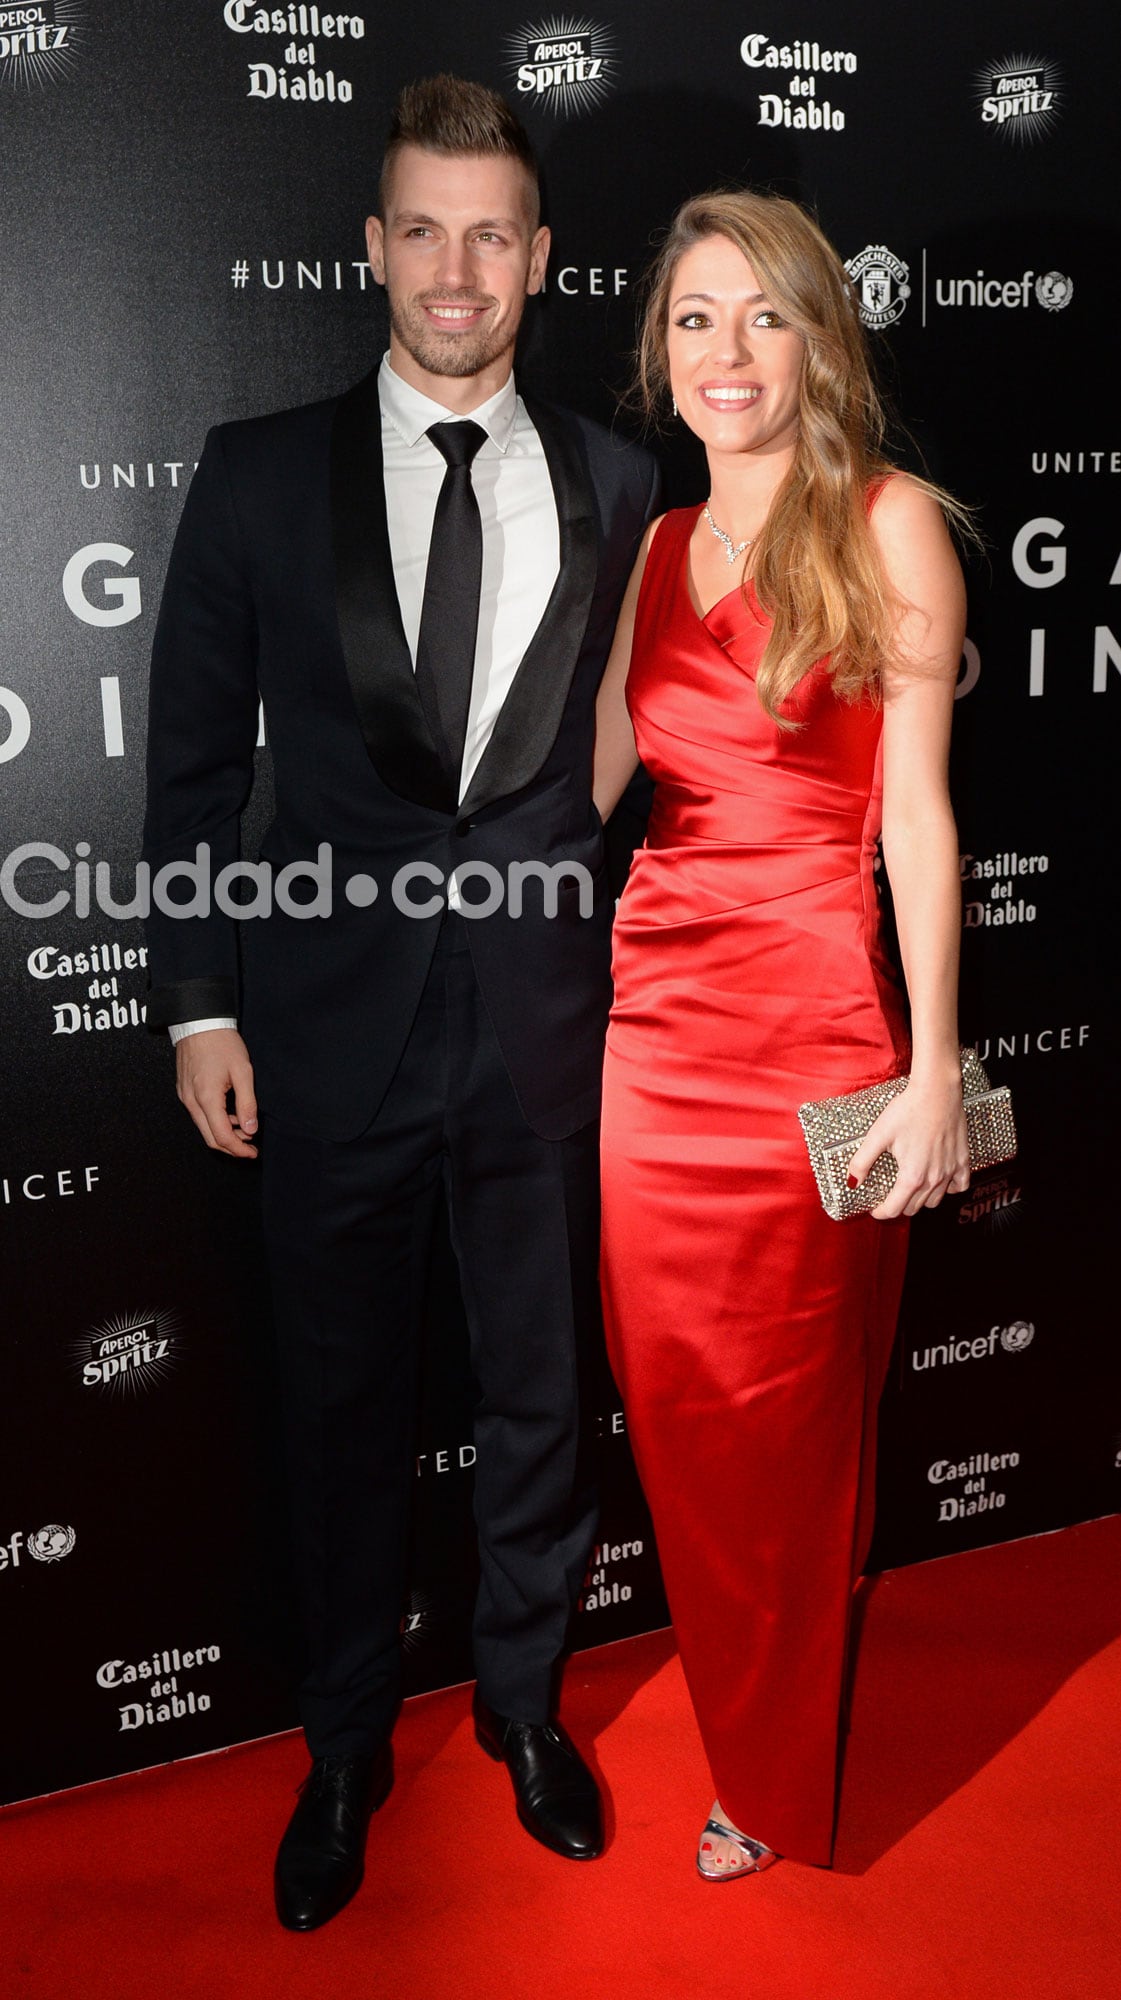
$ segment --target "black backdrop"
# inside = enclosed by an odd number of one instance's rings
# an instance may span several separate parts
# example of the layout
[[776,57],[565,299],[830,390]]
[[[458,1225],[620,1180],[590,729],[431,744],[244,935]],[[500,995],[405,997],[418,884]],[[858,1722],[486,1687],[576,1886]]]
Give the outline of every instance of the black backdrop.
[[[0,1178],[4,1310],[0,1538],[5,1801],[290,1726],[289,1633],[267,1318],[254,1221],[254,1172],[205,1153],[174,1099],[168,1045],[144,1031],[141,923],[105,913],[104,864],[117,902],[129,901],[139,834],[147,647],[183,490],[209,423],[335,392],[366,371],[384,345],[383,306],[361,258],[386,113],[400,82],[443,66],[505,87],[524,114],[544,161],[554,252],[547,293],[532,311],[522,366],[539,387],[612,423],[651,235],[684,196],[718,180],[753,180],[810,201],[854,270],[887,383],[932,471],[978,508],[989,557],[974,566],[953,763],[966,903],[963,1028],[1016,1093],[1022,1157],[917,1228],[903,1322],[884,1412],[877,1566],[1053,1528],[1118,1506],[1121,1416],[1106,1270],[1110,1228],[1112,742],[1121,698],[1121,534],[1111,502],[1121,468],[1112,390],[1119,300],[1110,147],[1117,116],[1112,9],[951,0],[902,8],[885,0],[715,0],[695,11],[662,0],[538,18],[501,3],[342,12],[200,0],[33,0],[0,7],[0,106],[4,169],[2,641],[0,645],[4,1109]],[[446,1245],[436,1260],[418,1478],[414,1589],[405,1625],[412,1690],[464,1677],[471,1575],[469,1400]],[[594,1411],[605,1491],[601,1549],[576,1622],[577,1645],[623,1635],[665,1620],[653,1545],[607,1370]],[[686,438],[663,441],[673,500],[700,497],[703,465]],[[266,751],[246,842],[267,815]]]

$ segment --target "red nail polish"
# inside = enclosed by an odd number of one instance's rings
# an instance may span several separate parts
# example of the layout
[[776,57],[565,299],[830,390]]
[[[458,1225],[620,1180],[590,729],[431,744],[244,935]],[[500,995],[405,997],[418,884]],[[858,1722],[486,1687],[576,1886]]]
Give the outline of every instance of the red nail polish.
[[850,1190],[855,1190],[860,1184],[856,1177],[850,1173],[847,1177],[847,1185]]

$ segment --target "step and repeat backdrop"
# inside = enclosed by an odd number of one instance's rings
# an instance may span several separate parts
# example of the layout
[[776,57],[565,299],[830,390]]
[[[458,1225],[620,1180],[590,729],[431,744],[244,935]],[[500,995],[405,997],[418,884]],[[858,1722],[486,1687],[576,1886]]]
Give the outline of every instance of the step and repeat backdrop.
[[[505,89],[540,147],[555,245],[546,293],[531,309],[521,369],[539,391],[618,424],[639,276],[679,200],[717,181],[761,183],[812,203],[848,263],[888,391],[929,469],[975,507],[987,550],[973,563],[954,755],[964,908],[962,1030],[1015,1095],[1022,1155],[918,1225],[896,1358],[883,1410],[877,1567],[1056,1528],[1121,1506],[1121,1424],[1112,1269],[1116,1006],[1111,899],[1121,678],[1121,441],[1114,390],[1119,251],[1109,157],[1117,118],[1112,9],[996,0],[714,0],[698,11],[664,1],[534,13],[509,0],[417,8],[254,5],[245,0],[6,0],[0,6],[0,128],[4,173],[0,740],[3,1032],[0,1611],[4,1624],[0,1801],[14,1800],[290,1727],[292,1643],[268,1318],[255,1215],[255,1170],[206,1153],[174,1097],[171,1049],[144,1027],[145,950],[135,871],[141,819],[147,654],[171,537],[208,425],[341,391],[382,353],[385,313],[362,252],[388,108],[402,81],[446,67]],[[417,1465],[413,1586],[403,1625],[412,1692],[468,1677],[467,1616],[473,1588],[471,1399],[452,1262],[437,1245]],[[578,1648],[665,1622],[656,1554],[606,1365],[590,1409],[605,1492],[600,1540],[575,1619]],[[672,501],[702,497],[703,462],[673,429],[660,442]],[[248,852],[268,819],[268,745],[244,829]],[[641,828],[637,798],[613,831],[618,865]]]

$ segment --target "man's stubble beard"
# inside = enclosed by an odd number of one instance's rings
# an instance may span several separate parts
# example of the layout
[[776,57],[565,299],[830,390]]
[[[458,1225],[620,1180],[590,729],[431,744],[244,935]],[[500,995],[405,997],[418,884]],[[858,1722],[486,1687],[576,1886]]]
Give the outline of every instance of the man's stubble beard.
[[[477,375],[514,348],[517,326],[485,327],[473,335],[436,333],[424,318],[421,305],[411,307],[390,298],[391,327],[396,338],[417,364],[430,375],[459,379]],[[454,299],[441,294],[441,303],[453,303]]]

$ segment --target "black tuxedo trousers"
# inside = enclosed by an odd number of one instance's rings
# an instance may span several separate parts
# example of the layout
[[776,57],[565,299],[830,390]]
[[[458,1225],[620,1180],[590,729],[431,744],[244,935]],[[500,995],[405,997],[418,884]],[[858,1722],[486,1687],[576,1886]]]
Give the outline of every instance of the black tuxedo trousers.
[[396,1072],[371,1128],[354,1141],[314,1141],[267,1120],[263,1134],[265,1224],[279,1338],[297,1574],[308,1650],[300,1713],[313,1756],[367,1751],[388,1733],[399,1697],[399,1640],[409,1499],[416,1482],[414,1415],[418,1340],[435,1203],[443,1186],[463,1291],[477,1391],[475,1499],[481,1570],[473,1637],[480,1692],[499,1713],[543,1723],[552,1711],[554,1669],[594,1529],[594,1497],[579,1439],[578,1408],[582,1353],[598,1332],[596,1124],[558,1142],[538,1138],[521,1113],[474,972],[464,917],[445,919],[414,1025]]

